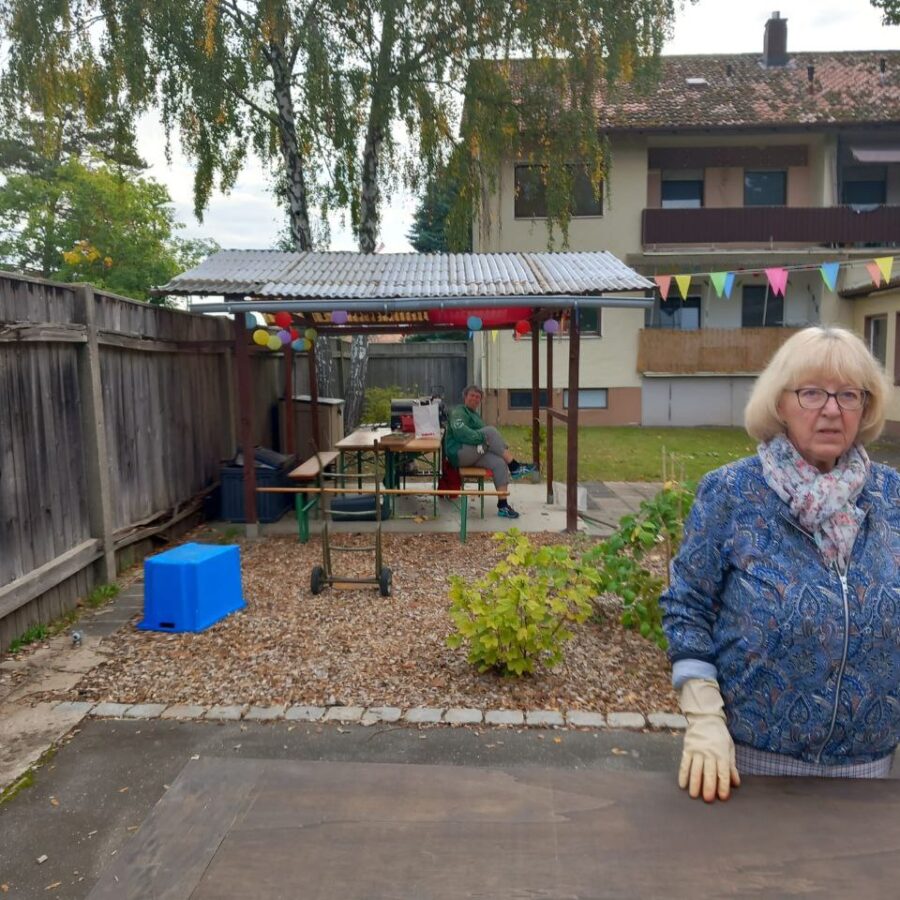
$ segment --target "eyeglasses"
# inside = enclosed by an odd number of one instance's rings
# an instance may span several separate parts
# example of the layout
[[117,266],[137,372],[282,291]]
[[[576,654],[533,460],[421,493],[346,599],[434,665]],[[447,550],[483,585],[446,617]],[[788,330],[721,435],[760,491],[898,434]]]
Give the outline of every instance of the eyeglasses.
[[836,392],[830,392],[820,388],[804,388],[791,391],[796,394],[800,406],[805,409],[816,410],[823,408],[827,403],[829,398],[834,398],[841,409],[845,411],[858,411],[864,407],[868,398],[868,391],[861,389],[847,389]]

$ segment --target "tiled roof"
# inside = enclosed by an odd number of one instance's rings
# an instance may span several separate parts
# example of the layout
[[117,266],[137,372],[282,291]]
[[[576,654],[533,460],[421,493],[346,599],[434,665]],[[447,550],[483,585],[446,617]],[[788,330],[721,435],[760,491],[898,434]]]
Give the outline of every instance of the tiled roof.
[[158,289],[158,293],[176,294],[249,295],[260,298],[332,298],[336,299],[429,298],[595,294],[606,292],[645,290],[654,285],[608,252],[471,254],[362,254],[350,252],[284,252],[253,250],[225,250],[212,255],[199,266],[176,277]]
[[[762,54],[666,56],[660,58],[660,80],[644,89],[636,83],[600,88],[595,100],[602,127],[607,130],[660,130],[702,128],[752,128],[888,122],[900,123],[900,51],[801,52],[790,55],[786,67],[765,67]],[[511,76],[515,82],[525,79],[530,61],[521,59],[512,65]],[[703,79],[707,84],[691,87],[686,79]],[[808,69],[813,66],[813,82],[809,82]],[[880,71],[881,60],[885,61],[885,74]]]

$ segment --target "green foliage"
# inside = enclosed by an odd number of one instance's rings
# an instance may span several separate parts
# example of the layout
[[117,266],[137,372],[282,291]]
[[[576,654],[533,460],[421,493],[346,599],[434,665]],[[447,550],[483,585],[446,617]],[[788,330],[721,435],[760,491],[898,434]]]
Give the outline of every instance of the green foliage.
[[[587,552],[582,560],[597,569],[599,592],[616,594],[622,601],[621,623],[627,628],[635,630],[664,649],[668,645],[662,630],[662,614],[658,599],[667,582],[669,561],[675,548],[680,544],[684,519],[692,501],[694,490],[672,481],[651,499],[642,502],[637,513],[621,518],[616,532]],[[666,578],[657,576],[642,564],[647,554],[660,547],[665,550]]]
[[468,646],[468,660],[482,672],[493,670],[503,675],[518,676],[532,672],[538,663],[551,667],[563,660],[563,644],[573,636],[570,626],[584,622],[591,612],[590,598],[595,591],[594,572],[572,558],[570,549],[565,545],[536,547],[515,528],[494,536],[508,552],[506,558],[483,578],[470,585],[458,575],[451,578],[451,617],[458,631],[447,639],[450,647]]
[[402,388],[398,386],[389,386],[387,387],[370,387],[365,390],[364,401],[361,422],[368,424],[389,422],[391,417],[390,406],[392,399],[418,396],[418,387]]
[[900,24],[900,0],[871,0],[872,5],[877,8],[882,10],[883,14],[883,23],[886,25],[896,25]]
[[48,626],[43,624],[36,624],[27,629],[22,635],[12,640],[9,646],[9,653],[14,654],[24,647],[33,643],[44,640],[50,636],[50,630]]
[[103,584],[95,587],[85,600],[85,605],[92,609],[96,609],[105,605],[118,596],[121,590],[118,584],[113,583],[111,584]]
[[450,331],[428,332],[423,332],[407,335],[404,339],[404,343],[419,343],[432,342],[455,341],[468,341],[468,331],[448,330]]
[[[407,236],[414,249],[422,253],[445,253],[451,249],[447,239],[446,222],[449,213],[460,191],[460,183],[450,175],[444,166],[427,179],[424,191],[416,208],[411,229]],[[468,240],[453,248],[457,252],[471,252],[471,220],[468,224]]]

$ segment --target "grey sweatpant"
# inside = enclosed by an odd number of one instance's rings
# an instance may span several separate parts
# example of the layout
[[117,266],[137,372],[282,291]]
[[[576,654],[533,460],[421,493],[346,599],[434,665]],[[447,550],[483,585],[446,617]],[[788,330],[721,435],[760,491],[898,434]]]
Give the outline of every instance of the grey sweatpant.
[[508,446],[497,429],[492,426],[487,426],[484,430],[484,453],[479,454],[477,445],[464,445],[459,448],[457,455],[460,466],[480,466],[492,470],[494,484],[497,490],[505,489],[509,485],[510,479],[509,467],[501,455]]

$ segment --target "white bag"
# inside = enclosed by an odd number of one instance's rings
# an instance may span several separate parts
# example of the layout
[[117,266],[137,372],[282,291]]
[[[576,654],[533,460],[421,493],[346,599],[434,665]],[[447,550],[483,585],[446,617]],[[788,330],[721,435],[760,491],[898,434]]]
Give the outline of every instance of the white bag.
[[412,406],[413,421],[416,438],[425,438],[438,437],[440,433],[439,410],[439,401],[425,400],[414,400]]

